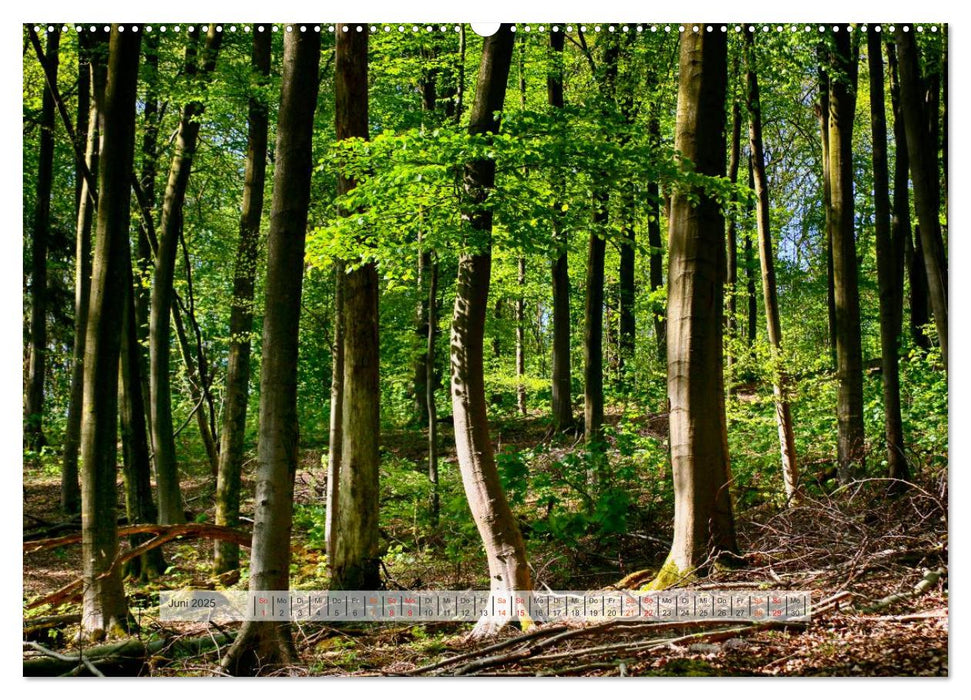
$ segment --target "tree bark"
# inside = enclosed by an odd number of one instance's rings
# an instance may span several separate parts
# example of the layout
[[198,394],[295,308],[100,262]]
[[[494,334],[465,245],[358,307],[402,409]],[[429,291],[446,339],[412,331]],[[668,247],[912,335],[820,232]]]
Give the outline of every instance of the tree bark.
[[[663,285],[663,247],[661,221],[661,197],[659,184],[651,181],[647,188],[648,226],[648,240],[650,248],[649,261],[650,288],[653,296]],[[653,321],[658,358],[661,363],[666,363],[666,328],[665,303],[657,299],[653,306]],[[648,128],[652,143],[660,146],[660,126],[659,117],[655,114],[649,119]]]
[[945,371],[948,366],[948,317],[946,272],[939,249],[939,220],[937,144],[930,142],[930,137],[925,130],[926,119],[920,96],[921,75],[918,55],[913,32],[904,32],[902,27],[898,27],[895,34],[899,64],[900,102],[906,132],[906,139],[922,248],[928,288]]
[[[297,373],[299,324],[305,245],[313,165],[312,144],[321,41],[319,32],[290,32],[284,35],[282,89],[278,120],[268,251],[260,399],[260,421],[253,538],[251,554],[249,591],[279,591],[289,589],[289,577],[294,481],[298,458]],[[223,669],[236,675],[247,675],[295,662],[298,658],[289,626],[286,622],[247,621],[221,663]]]
[[344,356],[345,319],[344,310],[344,297],[345,271],[343,261],[337,260],[334,264],[334,333],[332,355],[332,369],[327,474],[327,485],[325,511],[325,538],[329,563],[334,560],[335,530],[339,505],[339,498],[343,435]]
[[[43,429],[44,394],[47,348],[47,329],[48,281],[47,258],[50,229],[50,213],[53,170],[55,116],[55,103],[53,89],[49,86],[43,91],[36,191],[32,227],[31,264],[31,302],[29,359],[24,424],[26,446],[33,450],[40,450],[45,444]],[[45,59],[47,78],[56,86],[59,58],[60,30],[56,27],[47,33]]]
[[116,522],[116,444],[118,424],[118,381],[122,323],[130,258],[128,232],[130,221],[130,189],[133,170],[135,109],[139,51],[141,34],[112,25],[107,77],[103,106],[102,152],[112,156],[100,159],[98,216],[84,362],[84,407],[81,432],[83,601],[81,630],[83,636],[95,639],[127,627],[128,612],[120,570],[113,565],[118,549]]
[[517,263],[517,274],[518,292],[515,309],[516,333],[516,366],[517,388],[517,406],[520,414],[525,416],[527,412],[526,406],[525,373],[525,301],[523,292],[526,282],[526,264],[525,257],[519,256]]
[[[121,340],[119,395],[125,486],[125,500],[128,525],[157,523],[157,510],[153,501],[151,487],[151,457],[146,422],[146,413],[142,377],[142,357],[138,343],[134,297],[135,293],[131,261],[128,260]],[[147,581],[164,573],[166,566],[159,547],[126,562],[125,574],[137,580]],[[152,538],[145,534],[136,534],[129,537],[131,549],[136,548]]]
[[[159,498],[159,519],[162,524],[177,524],[185,521],[181,495],[173,429],[169,368],[170,342],[170,317],[173,305],[173,283],[183,206],[196,149],[200,124],[199,119],[204,109],[202,102],[193,99],[183,107],[164,199],[152,287],[150,319],[150,360],[151,420]],[[206,38],[203,61],[203,74],[212,74],[223,34],[212,25]],[[199,34],[194,34],[186,50],[185,70],[190,76],[198,73],[196,51]]]
[[852,141],[856,101],[858,52],[846,27],[842,26],[833,36],[834,43],[830,66],[828,135],[829,143],[829,170],[831,181],[831,227],[834,295],[836,308],[836,331],[838,394],[837,402],[838,430],[838,473],[840,481],[845,483],[862,473],[865,458],[861,335],[857,259],[855,242]]
[[[334,555],[331,564],[331,588],[347,590],[372,590],[380,587],[378,529],[380,441],[378,322],[379,290],[376,263],[350,259],[344,281],[344,329],[342,439],[339,496],[334,532]],[[354,30],[354,25],[336,25],[335,86],[336,135],[338,140],[368,137],[368,32]],[[357,183],[345,175],[338,175],[338,192],[340,196],[352,190]],[[358,244],[364,248],[368,245],[367,232],[361,232]],[[344,216],[353,212],[341,211]]]
[[636,211],[633,186],[629,187],[622,195],[621,208],[623,212],[623,239],[620,243],[619,290],[619,367],[622,369],[633,360],[635,351],[635,312],[634,308],[636,292],[635,279],[636,246],[635,219]]
[[825,230],[823,240],[823,245],[825,250],[827,275],[826,279],[828,324],[831,361],[832,367],[837,368],[837,332],[833,266],[832,213],[832,192],[831,185],[829,129],[830,115],[830,80],[825,68],[828,58],[828,51],[824,43],[820,43],[817,52],[820,63],[818,72],[819,88],[819,98],[818,113],[820,124],[822,160],[822,186]]
[[[69,515],[80,512],[80,490],[78,464],[83,401],[84,358],[90,291],[92,240],[91,232],[95,214],[97,193],[91,191],[86,178],[80,179],[80,194],[78,200],[75,263],[75,323],[70,396],[63,445],[61,492],[62,510]],[[98,50],[91,45],[95,42],[86,39],[81,44],[84,70],[88,72],[89,106],[86,135],[85,160],[89,172],[96,173],[99,168],[100,130],[100,115],[97,107],[103,103],[103,94],[106,77],[106,65]],[[98,39],[103,40],[103,33],[95,33]]]
[[[258,257],[260,223],[263,211],[268,135],[268,106],[261,92],[268,79],[271,66],[271,33],[266,25],[255,25],[253,29],[251,68],[256,91],[250,98],[248,108],[248,135],[245,180],[234,274],[233,301],[230,320],[230,341],[218,466],[215,523],[236,528],[239,520],[241,478],[249,392],[251,336],[253,325],[253,306]],[[214,553],[214,570],[217,575],[239,569],[239,546],[217,540]]]
[[910,475],[905,456],[899,385],[898,338],[900,331],[900,315],[901,298],[897,281],[895,250],[891,227],[891,211],[885,106],[884,75],[881,35],[870,31],[867,38],[872,136],[872,158],[874,182],[875,237],[880,313],[881,363],[889,477],[906,481]]
[[[496,164],[491,159],[468,163],[465,172],[466,207],[463,216],[470,229],[466,251],[460,255],[451,333],[451,380],[456,449],[466,495],[486,552],[492,595],[530,590],[532,586],[522,537],[501,485],[489,433],[483,374],[483,344],[491,269],[492,211],[481,206],[494,186]],[[496,33],[485,39],[469,126],[471,134],[492,134],[498,132],[499,122],[495,115],[502,110],[512,55],[514,36],[508,24],[503,24]],[[506,620],[484,617],[472,632],[475,637],[494,633]]]
[[436,362],[436,344],[438,320],[437,312],[438,298],[438,258],[431,260],[427,302],[428,314],[428,331],[425,357],[427,382],[426,387],[427,424],[428,430],[428,474],[431,487],[431,516],[433,526],[438,524],[440,507],[438,453],[437,418],[435,370]]
[[746,60],[748,91],[749,133],[757,202],[756,208],[764,307],[772,359],[773,392],[775,399],[775,411],[779,437],[783,480],[786,496],[790,502],[798,498],[799,478],[795,449],[795,442],[790,403],[788,396],[788,377],[783,368],[781,323],[777,292],[770,217],[770,202],[765,164],[760,97],[756,65],[754,33],[746,32]]
[[[568,246],[567,235],[563,228],[561,207],[557,202],[552,217],[554,230],[553,235],[556,248],[551,265],[553,321],[552,368],[552,403],[551,407],[553,430],[557,432],[571,429],[574,425],[572,398],[570,295],[570,285],[568,267]],[[563,67],[564,32],[550,32],[549,36],[552,68],[547,77],[548,103],[555,113],[564,107]],[[562,179],[554,174],[554,191],[561,195],[563,187]]]
[[[730,211],[728,219],[727,232],[726,292],[728,296],[728,307],[726,325],[729,343],[725,358],[726,364],[725,372],[728,391],[732,391],[734,359],[731,342],[736,336],[737,328],[738,244],[737,246],[738,230],[737,221],[738,211],[733,207]],[[741,149],[741,107],[738,101],[734,100],[732,106],[732,126],[729,156],[728,177],[733,186],[737,184]],[[737,205],[737,199],[733,194],[732,204]]]
[[[752,232],[747,230],[744,235],[743,255],[746,269],[746,296],[747,304],[746,319],[746,337],[750,353],[755,344],[757,335],[757,319],[758,313],[756,291],[756,267],[755,254],[753,248],[753,237]],[[749,189],[754,191],[755,187],[754,178],[754,170],[751,155],[748,157],[748,181]],[[753,203],[750,210],[755,208]]]
[[[730,474],[723,387],[722,346],[723,281],[725,274],[725,224],[719,203],[700,188],[689,194],[697,200],[693,205],[688,193],[675,193],[672,203],[669,238],[668,369],[671,456],[675,490],[674,540],[669,556],[653,585],[665,588],[698,569],[705,570],[719,551],[736,552],[737,546],[729,486]],[[723,177],[725,166],[725,99],[727,76],[727,38],[725,34],[686,31],[681,37],[679,86],[675,147],[683,160],[692,162],[697,173]]]

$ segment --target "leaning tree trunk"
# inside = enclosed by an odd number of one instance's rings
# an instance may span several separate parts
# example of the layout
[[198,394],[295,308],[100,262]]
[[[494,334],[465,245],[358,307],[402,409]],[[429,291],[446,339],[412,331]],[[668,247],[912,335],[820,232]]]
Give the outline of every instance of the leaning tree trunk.
[[[49,86],[43,91],[40,130],[40,142],[32,232],[31,259],[31,301],[29,359],[24,424],[26,443],[30,449],[39,450],[45,443],[43,432],[44,389],[47,347],[47,291],[48,281],[47,261],[53,169],[55,114],[55,103],[53,88]],[[47,77],[56,88],[59,57],[60,28],[56,27],[47,34],[45,58]]]
[[[203,103],[193,100],[184,105],[178,131],[164,199],[152,287],[150,319],[150,386],[151,422],[159,498],[159,519],[162,524],[177,524],[185,521],[180,489],[173,427],[169,365],[170,355],[170,320],[174,296],[173,282],[178,249],[182,210],[197,145]],[[206,39],[202,73],[211,75],[223,34],[212,25]],[[196,53],[197,33],[186,48],[185,72],[193,77],[198,71]]]
[[903,319],[904,274],[910,278],[910,334],[916,346],[929,349],[929,341],[922,327],[928,322],[926,280],[922,258],[914,264],[913,238],[911,229],[909,159],[907,154],[905,125],[900,107],[898,73],[894,42],[886,42],[892,106],[895,150],[891,231],[894,266],[894,283],[897,295],[895,328],[901,328]]
[[[76,236],[75,298],[75,326],[70,396],[63,446],[61,501],[63,511],[71,515],[80,511],[80,487],[78,479],[78,461],[83,401],[84,358],[90,290],[92,239],[91,232],[95,214],[97,193],[91,191],[86,178],[81,178],[78,206]],[[99,169],[100,125],[99,105],[103,103],[103,93],[106,77],[106,64],[96,46],[85,40],[82,46],[87,62],[91,95],[86,136],[85,159],[89,172],[97,173]],[[97,31],[94,36],[103,39],[103,34]]]
[[[551,265],[552,291],[552,387],[552,422],[554,431],[563,431],[572,428],[574,424],[572,397],[570,323],[570,285],[568,267],[568,245],[562,221],[561,207],[556,204],[552,215],[555,250]],[[564,105],[563,82],[563,62],[564,32],[550,32],[550,41],[552,69],[547,79],[548,103],[555,110],[562,110]],[[561,179],[556,179],[553,185],[556,193],[561,195],[563,187]]]
[[932,142],[925,130],[926,121],[920,95],[921,76],[916,44],[913,32],[905,32],[899,25],[895,33],[899,63],[900,105],[905,124],[907,148],[913,185],[915,205],[919,223],[920,236],[930,298],[945,371],[948,366],[948,316],[946,272],[940,251],[938,185],[937,144]]
[[901,411],[899,378],[898,337],[900,333],[901,290],[897,283],[896,247],[892,237],[885,107],[884,73],[881,36],[871,31],[867,38],[872,136],[872,156],[874,183],[875,239],[880,311],[881,362],[888,465],[890,478],[906,481],[910,475],[904,451],[904,441]]
[[838,452],[838,476],[843,484],[861,473],[865,462],[863,407],[863,378],[858,273],[855,239],[852,143],[856,98],[857,72],[857,49],[851,46],[851,36],[844,25],[834,36],[834,48],[830,63],[828,134],[831,205],[831,227],[834,295],[836,308]]
[[775,274],[770,217],[770,206],[762,130],[760,97],[755,57],[754,33],[745,32],[748,92],[749,132],[755,182],[757,220],[764,307],[772,359],[773,390],[775,398],[775,411],[779,437],[783,479],[787,500],[792,501],[798,497],[799,477],[796,459],[794,434],[790,404],[788,396],[788,378],[783,368],[781,323]]
[[[261,90],[268,80],[271,64],[271,33],[265,25],[253,26],[253,40],[251,66],[260,83],[249,100],[247,154],[239,238],[236,253],[232,307],[230,321],[230,342],[218,466],[215,521],[217,525],[236,527],[239,521],[241,479],[247,408],[249,393],[251,335],[253,324],[253,305],[258,253],[260,224],[263,210],[268,134],[268,107]],[[218,575],[239,569],[239,545],[217,539],[214,554],[214,570]]]
[[[462,214],[470,230],[469,250],[460,255],[451,333],[451,378],[456,450],[466,495],[486,552],[492,594],[497,595],[519,590],[528,591],[532,586],[524,542],[501,485],[489,433],[483,371],[483,345],[491,269],[492,212],[482,206],[494,186],[496,164],[491,160],[480,160],[467,165],[465,172],[466,209]],[[506,23],[496,33],[485,39],[469,127],[471,134],[492,134],[498,132],[499,122],[495,115],[502,110],[515,37]],[[472,632],[475,637],[492,634],[507,620],[483,617]]]
[[[737,551],[735,527],[729,488],[730,474],[723,386],[722,347],[723,282],[725,274],[725,225],[719,202],[700,187],[690,192],[677,192],[672,199],[669,237],[668,388],[670,407],[670,444],[675,491],[674,537],[670,553],[653,586],[666,588],[698,570],[706,570],[719,551]],[[675,147],[699,174],[722,177],[725,169],[725,112],[727,36],[723,33],[685,32],[681,37],[679,86]]]
[[106,87],[101,110],[103,115],[102,152],[112,156],[100,160],[98,216],[85,349],[84,406],[81,437],[83,602],[81,628],[83,637],[97,638],[114,633],[127,626],[128,611],[120,571],[115,562],[118,546],[116,519],[116,447],[118,420],[118,380],[122,322],[128,275],[125,268],[130,265],[129,237],[131,180],[133,173],[136,89],[141,34],[112,25]]
[[[270,227],[269,231],[260,397],[260,421],[253,538],[251,553],[249,591],[288,591],[294,482],[298,458],[297,375],[299,323],[306,235],[313,165],[312,144],[321,41],[319,32],[293,32],[284,34],[282,89],[278,120]],[[222,668],[238,676],[297,662],[298,657],[288,623],[275,621],[246,621],[221,663]]]
[[[345,273],[343,298],[344,330],[342,440],[338,503],[334,531],[333,558],[331,562],[331,588],[349,590],[374,590],[380,585],[378,539],[380,410],[378,323],[379,288],[376,263],[359,260],[348,260],[350,269]],[[336,135],[338,140],[368,137],[368,33],[364,31],[341,31],[343,25],[338,25],[336,33],[335,70],[335,95]],[[352,190],[356,183],[346,175],[339,175],[338,192],[341,196]],[[360,246],[368,245],[366,232],[361,232]]]

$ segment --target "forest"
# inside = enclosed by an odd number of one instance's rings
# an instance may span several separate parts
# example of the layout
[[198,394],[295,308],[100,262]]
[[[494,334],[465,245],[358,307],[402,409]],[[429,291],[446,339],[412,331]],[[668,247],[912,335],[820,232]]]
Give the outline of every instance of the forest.
[[[485,32],[463,24],[72,24],[23,25],[23,434],[23,674],[29,676],[948,676],[948,39],[947,24],[501,24]],[[165,619],[165,596],[178,590],[209,594],[323,591],[347,593],[480,592],[493,609],[471,620]],[[495,613],[496,600],[546,591],[653,601],[657,596],[744,595],[811,594],[812,616],[789,619],[608,619],[586,609],[577,619]]]

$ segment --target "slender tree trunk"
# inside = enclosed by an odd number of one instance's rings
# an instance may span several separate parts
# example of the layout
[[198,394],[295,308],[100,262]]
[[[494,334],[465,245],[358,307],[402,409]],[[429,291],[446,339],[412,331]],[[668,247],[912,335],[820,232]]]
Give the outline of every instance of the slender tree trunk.
[[[738,247],[737,243],[738,231],[737,221],[738,215],[736,208],[731,208],[728,219],[727,236],[726,292],[728,296],[728,309],[726,326],[729,342],[725,360],[726,364],[725,372],[728,391],[732,391],[734,359],[731,342],[736,336],[737,328]],[[732,128],[729,155],[728,178],[733,185],[737,184],[739,166],[741,151],[741,106],[736,99],[732,106]],[[737,204],[737,200],[733,195],[732,204]]]
[[619,367],[623,368],[634,359],[635,345],[635,312],[634,308],[636,295],[635,276],[636,248],[636,235],[634,225],[636,211],[633,186],[629,186],[622,195],[623,227],[623,239],[620,246],[619,291]]
[[754,37],[753,33],[745,32],[748,93],[749,132],[757,199],[757,219],[764,305],[766,314],[767,332],[771,350],[773,365],[772,369],[776,419],[779,437],[783,479],[787,499],[792,501],[798,498],[799,486],[799,476],[796,458],[794,432],[788,392],[788,377],[783,368],[781,323],[775,275],[770,216],[770,206],[762,130],[760,97],[756,65]]
[[[753,237],[752,232],[747,230],[744,235],[743,255],[746,269],[746,288],[747,310],[746,337],[750,353],[755,344],[757,335],[757,317],[758,313],[756,291],[756,267],[755,254],[753,248]],[[748,178],[749,190],[755,190],[753,162],[750,155],[748,159]]]
[[829,129],[830,115],[830,79],[824,67],[828,60],[828,52],[825,45],[821,43],[817,52],[820,62],[819,75],[819,99],[818,112],[820,124],[822,160],[822,184],[825,234],[824,242],[827,270],[827,305],[831,364],[834,369],[837,365],[837,351],[836,308],[834,287],[832,222],[832,190],[831,186]]
[[[159,33],[154,32],[143,37],[145,98],[144,103],[144,130],[141,149],[142,163],[140,186],[144,199],[144,210],[140,214],[135,260],[137,278],[135,303],[136,329],[139,345],[138,351],[142,365],[142,393],[146,401],[150,401],[149,360],[147,350],[149,343],[150,311],[152,269],[154,262],[154,224],[153,217],[156,204],[156,175],[158,155],[157,143],[160,120],[162,116],[158,101],[159,65]],[[153,431],[150,407],[146,416],[150,445]]]
[[[473,251],[460,255],[451,337],[452,396],[457,456],[468,501],[486,551],[492,595],[531,590],[532,586],[522,537],[501,485],[489,433],[483,374],[483,345],[491,269],[492,212],[480,207],[494,187],[495,163],[491,159],[468,163],[465,173],[465,188],[470,207],[463,215],[471,229]],[[472,134],[491,134],[498,132],[499,124],[495,114],[502,111],[515,37],[505,23],[496,33],[485,39],[469,128]],[[474,637],[493,633],[507,620],[484,616],[473,631]]]
[[525,302],[523,292],[526,281],[526,264],[524,256],[519,256],[518,261],[517,279],[518,287],[518,293],[515,310],[516,330],[516,365],[517,387],[517,406],[521,415],[526,415],[525,366]]
[[904,32],[901,26],[896,29],[896,40],[899,63],[900,103],[906,131],[906,139],[922,248],[929,293],[945,371],[948,366],[948,315],[946,270],[943,265],[938,243],[940,238],[938,189],[937,146],[924,131],[926,121],[919,91],[921,82],[919,60],[913,32]]
[[430,277],[428,285],[428,331],[425,357],[427,382],[426,387],[427,394],[426,401],[428,413],[427,419],[428,429],[428,474],[431,485],[431,515],[433,526],[438,524],[440,504],[438,459],[437,412],[435,393],[436,387],[435,374],[436,344],[438,320],[437,311],[438,277],[439,272],[437,259],[433,259],[430,268]]
[[[423,349],[420,353],[417,348],[423,348],[427,340],[428,322],[427,296],[425,292],[430,274],[430,253],[426,251],[421,251],[418,257],[418,271],[416,289],[418,299],[415,316],[415,353],[412,360],[413,381],[412,379],[413,421],[418,424],[428,416],[427,398],[427,368]],[[418,241],[419,249],[422,245],[421,234],[419,232]]]
[[[567,235],[563,228],[561,206],[556,204],[552,217],[554,229],[553,233],[556,249],[551,265],[553,318],[552,371],[552,412],[553,430],[558,432],[570,429],[574,426],[572,399],[570,295],[570,283],[568,269],[568,248]],[[548,103],[555,110],[561,110],[564,105],[563,82],[563,64],[564,32],[550,32],[549,36],[552,68],[547,78]],[[554,175],[554,191],[561,195],[563,187],[562,179]]]
[[[80,492],[78,462],[83,402],[84,359],[88,310],[90,291],[92,240],[91,234],[97,194],[91,191],[86,180],[81,177],[76,234],[75,303],[75,324],[70,397],[64,438],[61,491],[61,506],[65,513],[72,514],[80,512]],[[100,120],[98,105],[102,104],[106,73],[105,61],[92,46],[92,42],[85,41],[82,45],[85,55],[84,69],[89,73],[88,85],[90,90],[85,152],[85,161],[90,172],[97,173],[99,168]],[[104,34],[96,33],[100,40]]]
[[[282,90],[278,119],[268,250],[260,398],[260,427],[253,538],[250,563],[249,591],[280,591],[289,589],[290,543],[292,524],[294,479],[298,460],[297,372],[299,324],[305,245],[313,164],[312,147],[321,41],[319,32],[292,32],[285,33],[282,72]],[[298,658],[288,623],[273,621],[246,621],[221,663],[222,668],[238,676],[297,662]]]
[[829,171],[831,178],[831,204],[833,275],[836,309],[836,324],[838,395],[837,401],[838,429],[838,473],[841,482],[845,483],[861,473],[865,462],[863,411],[862,358],[857,259],[855,242],[852,143],[857,81],[857,50],[851,43],[851,37],[845,26],[834,34],[834,49],[831,59],[829,130]]
[[588,247],[586,281],[584,340],[584,423],[585,439],[588,445],[599,441],[604,416],[603,382],[603,323],[605,240],[609,201],[606,191],[600,191],[594,198],[593,226],[590,232]]
[[100,159],[98,217],[85,348],[84,405],[81,437],[83,602],[81,628],[83,636],[94,639],[117,632],[126,627],[128,615],[120,569],[114,565],[118,547],[116,520],[116,443],[118,431],[118,381],[122,323],[130,258],[128,232],[130,221],[130,192],[133,167],[136,92],[141,34],[112,25],[106,88],[100,111],[103,115],[102,151],[112,156]]
[[[668,391],[670,406],[670,442],[675,491],[674,537],[670,555],[653,585],[666,588],[699,569],[705,571],[718,551],[736,552],[737,546],[729,486],[730,474],[723,386],[722,345],[723,282],[725,275],[725,224],[719,202],[699,189],[691,193],[675,193],[672,203],[669,238],[668,365]],[[686,32],[681,37],[679,87],[675,146],[683,159],[692,163],[696,172],[711,176],[725,176],[725,100],[727,76],[727,38],[724,33]]]
[[898,351],[898,338],[900,331],[900,314],[898,310],[901,304],[897,282],[895,251],[891,227],[891,204],[889,190],[889,171],[887,153],[887,134],[885,110],[884,75],[881,36],[870,31],[867,38],[872,139],[872,157],[874,182],[875,236],[880,312],[881,362],[888,463],[890,478],[905,480],[910,476],[905,456],[900,397]]
[[[177,524],[185,521],[180,489],[173,428],[169,366],[170,344],[170,317],[173,305],[173,282],[178,250],[182,210],[197,144],[201,115],[205,106],[199,101],[190,101],[183,108],[163,205],[155,269],[152,284],[150,323],[150,360],[151,420],[159,496],[159,519],[162,524]],[[212,25],[206,38],[203,62],[203,74],[211,74],[223,34]],[[198,37],[195,33],[186,50],[185,70],[188,75],[197,75],[196,48]]]
[[[119,397],[124,465],[126,511],[129,524],[151,524],[157,522],[157,511],[152,498],[151,483],[151,460],[146,421],[146,413],[142,377],[142,360],[137,337],[132,264],[128,263],[122,326],[119,386]],[[161,548],[156,548],[126,562],[125,574],[137,580],[147,581],[164,573],[166,568]],[[134,548],[151,539],[152,535],[140,534],[129,536],[130,546]]]
[[[237,527],[239,520],[241,479],[249,392],[251,336],[253,324],[253,306],[258,257],[259,233],[263,209],[268,135],[268,107],[261,93],[257,92],[249,99],[247,154],[239,238],[235,262],[233,300],[230,321],[230,342],[218,466],[215,521],[217,525]],[[271,33],[268,26],[253,26],[251,66],[262,87],[268,80],[271,64]],[[239,545],[216,540],[214,556],[214,570],[218,575],[239,569]]]
[[[355,260],[344,278],[344,363],[342,417],[343,421],[339,497],[334,532],[334,555],[331,564],[331,588],[349,590],[374,590],[380,585],[378,544],[380,397],[378,327],[379,285],[375,263]],[[336,32],[335,77],[336,132],[337,139],[368,138],[368,32],[343,31],[339,24]],[[338,175],[338,194],[346,194],[357,184],[345,175]],[[360,246],[367,246],[366,232],[361,232]]]
[[895,152],[891,230],[892,250],[892,258],[894,262],[895,316],[893,323],[899,336],[903,320],[904,279],[908,248],[912,239],[909,198],[909,160],[907,154],[905,129],[899,103],[899,86],[897,76],[896,52],[893,42],[886,42],[893,120]]
[[[656,295],[663,285],[663,248],[661,221],[661,197],[658,182],[650,182],[647,189],[648,223],[648,240],[650,248],[649,261],[650,288],[652,295]],[[653,321],[658,358],[661,363],[666,363],[666,328],[665,303],[660,300],[654,300]],[[649,119],[648,128],[651,142],[656,145],[660,145],[660,122],[656,114]]]
[[334,562],[335,531],[339,503],[343,437],[344,353],[345,320],[344,309],[344,292],[345,276],[344,263],[338,259],[334,265],[334,333],[332,353],[332,371],[328,451],[325,532],[328,562]]
[[[47,347],[47,329],[48,281],[47,258],[50,233],[50,213],[53,170],[55,116],[55,104],[53,91],[48,88],[43,91],[35,204],[33,215],[31,255],[31,301],[29,358],[24,424],[26,443],[30,449],[38,450],[46,444],[43,432],[44,393]],[[45,60],[48,77],[56,86],[59,58],[60,30],[56,26],[53,31],[47,33]]]

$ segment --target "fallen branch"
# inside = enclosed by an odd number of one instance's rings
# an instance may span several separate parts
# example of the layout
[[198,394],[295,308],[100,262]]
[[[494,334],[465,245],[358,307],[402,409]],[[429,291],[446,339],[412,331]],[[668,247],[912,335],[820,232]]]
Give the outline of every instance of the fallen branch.
[[[153,534],[169,536],[167,541],[180,537],[191,538],[206,538],[226,541],[246,547],[250,547],[252,535],[248,533],[228,527],[205,523],[189,523],[176,525],[140,524],[118,528],[118,538],[136,534]],[[27,554],[55,547],[80,543],[83,537],[82,533],[76,533],[71,535],[35,541],[23,542],[23,552]]]

